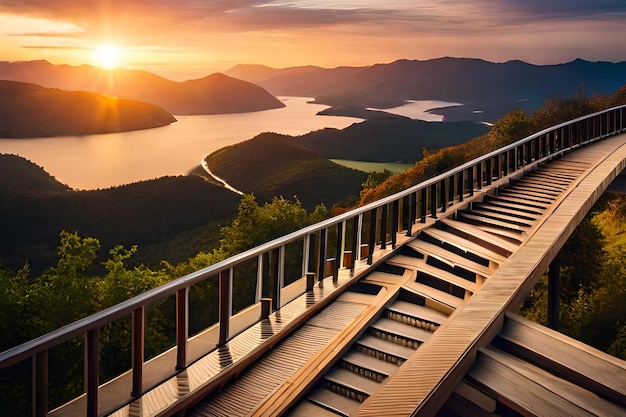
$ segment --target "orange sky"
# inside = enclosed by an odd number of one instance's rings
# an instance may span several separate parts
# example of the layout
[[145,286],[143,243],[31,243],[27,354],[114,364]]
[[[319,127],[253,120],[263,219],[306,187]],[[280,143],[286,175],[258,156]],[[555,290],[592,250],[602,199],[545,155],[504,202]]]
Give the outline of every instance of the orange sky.
[[368,65],[401,59],[425,59],[447,56],[481,58],[497,62],[516,59],[538,64],[559,63],[581,58],[589,60],[626,61],[626,0],[348,0],[340,2],[333,0],[123,0],[0,0],[0,61],[44,59],[56,64],[96,64],[93,51],[100,44],[115,44],[121,48],[120,59],[125,68],[143,69],[177,80],[200,77],[243,63],[282,67],[313,64],[326,67]]

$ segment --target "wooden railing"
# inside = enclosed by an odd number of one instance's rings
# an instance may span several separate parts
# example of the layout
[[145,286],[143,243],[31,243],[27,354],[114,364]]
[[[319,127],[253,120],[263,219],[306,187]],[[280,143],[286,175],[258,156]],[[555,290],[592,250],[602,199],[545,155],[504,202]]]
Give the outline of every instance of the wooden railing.
[[[340,269],[353,274],[358,265],[372,265],[376,251],[394,248],[400,233],[411,237],[415,223],[426,223],[428,218],[435,219],[451,205],[472,196],[475,191],[522,169],[528,169],[544,160],[553,158],[570,149],[626,130],[626,106],[621,106],[576,119],[542,131],[476,159],[396,194],[292,233],[185,276],[4,352],[0,353],[0,370],[27,361],[32,363],[33,416],[48,415],[48,351],[78,337],[85,337],[85,374],[86,416],[98,416],[99,369],[98,362],[100,349],[99,334],[102,328],[128,315],[132,315],[132,397],[139,397],[143,392],[145,312],[148,307],[170,297],[175,297],[176,348],[176,363],[169,376],[189,366],[189,291],[192,286],[208,281],[217,282],[219,289],[218,304],[219,320],[211,327],[215,334],[215,348],[225,344],[239,332],[308,290],[318,281],[338,275]],[[233,289],[240,278],[236,272],[241,265],[253,266],[256,276],[254,303],[233,314]],[[293,258],[300,265],[293,268]],[[292,264],[287,268],[287,258]]]

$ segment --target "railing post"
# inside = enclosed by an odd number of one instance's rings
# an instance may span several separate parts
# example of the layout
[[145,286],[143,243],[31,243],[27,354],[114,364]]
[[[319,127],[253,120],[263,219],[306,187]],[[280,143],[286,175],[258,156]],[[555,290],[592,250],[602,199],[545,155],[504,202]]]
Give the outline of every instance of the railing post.
[[343,256],[343,234],[344,230],[343,228],[344,222],[337,223],[336,239],[335,256],[335,260],[333,270],[333,279],[336,281],[338,277],[339,270],[341,266],[341,260]]
[[367,264],[370,265],[373,263],[373,257],[374,249],[376,241],[377,224],[376,220],[377,213],[377,209],[373,208],[370,212],[370,230],[368,246],[368,253]]
[[412,234],[412,226],[414,222],[415,216],[416,198],[416,194],[412,192],[412,193],[409,194],[409,200],[408,204],[409,204],[407,212],[407,229],[406,236],[411,236]]
[[315,281],[315,274],[311,272],[307,272],[305,276],[306,276],[306,291],[312,291],[314,287]]
[[352,234],[351,251],[350,268],[352,275],[354,273],[356,262],[360,257],[359,236],[359,223],[360,216],[354,216],[352,223]]
[[400,207],[398,199],[395,199],[392,204],[392,211],[391,232],[390,230],[391,236],[391,240],[392,250],[396,247],[398,228],[399,230],[399,223],[400,215],[399,211]]
[[463,170],[458,173],[458,188],[459,202],[463,202],[464,198],[465,180],[465,170]]
[[320,231],[319,236],[320,240],[318,244],[319,249],[318,256],[318,275],[320,282],[326,277],[326,273],[327,239],[327,229],[325,228]]
[[33,417],[46,417],[48,414],[48,350],[37,353],[32,359],[32,413]]
[[98,417],[98,396],[99,376],[98,333],[98,329],[87,331],[86,336],[86,373],[85,377],[86,383],[87,408],[86,413],[87,417]]
[[386,204],[381,207],[382,208],[381,217],[381,223],[380,231],[381,241],[381,250],[382,250],[386,249],[387,239],[387,233],[388,211],[388,205]]
[[428,189],[429,188],[425,187],[420,190],[419,215],[421,224],[426,222],[427,210],[427,203]]
[[177,352],[176,369],[179,370],[185,369],[187,365],[187,352],[188,340],[189,318],[189,311],[188,306],[189,296],[189,287],[186,287],[177,291],[176,298],[176,328]]
[[560,265],[558,256],[549,264],[548,277],[548,327],[558,331],[560,327]]
[[218,346],[222,346],[227,343],[229,336],[229,322],[232,308],[231,305],[231,294],[232,290],[231,283],[231,268],[220,272],[218,277],[219,305],[219,333]]
[[438,196],[437,189],[437,183],[433,183],[430,187],[430,210],[431,212],[430,217],[436,219],[437,217]]
[[467,175],[468,188],[469,196],[473,196],[474,194],[474,166],[472,166],[467,169],[467,171],[468,177]]
[[132,387],[131,396],[136,397],[141,396],[143,387],[143,371],[144,355],[145,309],[143,306],[134,310],[132,314]]

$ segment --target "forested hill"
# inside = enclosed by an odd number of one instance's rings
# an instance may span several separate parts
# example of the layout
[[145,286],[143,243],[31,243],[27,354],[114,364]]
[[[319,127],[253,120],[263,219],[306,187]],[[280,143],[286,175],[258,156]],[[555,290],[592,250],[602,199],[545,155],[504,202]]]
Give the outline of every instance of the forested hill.
[[[89,191],[73,191],[57,182],[41,168],[17,156],[0,154],[0,228],[2,235],[0,242],[0,259],[11,267],[20,268],[27,261],[36,271],[56,263],[56,251],[61,230],[80,233],[80,235],[98,238],[106,252],[115,245],[140,245],[139,256],[147,247],[168,244],[181,234],[221,221],[229,221],[236,214],[240,196],[225,189],[211,184],[197,176],[167,177],[103,190]],[[172,244],[163,260],[178,261],[196,254],[200,250],[196,247],[183,254],[184,249]],[[219,234],[216,228],[212,234]]]
[[164,110],[154,105],[134,100],[122,99],[86,92],[72,92],[42,87],[32,84],[0,80],[0,138],[19,138],[110,133],[152,128],[167,125],[176,121],[174,117]]
[[360,123],[356,123],[342,130],[333,129],[329,128],[312,132],[296,138],[295,141],[331,159],[344,159],[373,162],[393,162],[414,163],[423,158],[423,148],[434,150],[465,142],[473,138],[487,133],[490,129],[487,125],[471,122],[453,122],[447,123],[423,121],[397,117],[378,117]]
[[198,79],[176,82],[144,71],[123,69],[107,70],[87,65],[76,66],[62,65],[54,65],[46,61],[4,62],[0,61],[0,79],[32,83],[46,87],[74,91],[87,91],[145,101],[161,107],[173,114],[185,115],[194,114],[220,114],[250,112],[284,107],[283,103],[264,89],[252,83],[217,73]]
[[311,211],[316,205],[323,204],[330,207],[335,203],[359,194],[362,182],[368,177],[366,173],[337,165],[318,153],[296,142],[293,137],[271,133],[264,133],[250,140],[224,148],[212,153],[205,159],[212,172],[225,180],[232,186],[246,193],[253,193],[261,203],[269,201],[275,196],[281,196],[287,199],[297,197],[304,207]]

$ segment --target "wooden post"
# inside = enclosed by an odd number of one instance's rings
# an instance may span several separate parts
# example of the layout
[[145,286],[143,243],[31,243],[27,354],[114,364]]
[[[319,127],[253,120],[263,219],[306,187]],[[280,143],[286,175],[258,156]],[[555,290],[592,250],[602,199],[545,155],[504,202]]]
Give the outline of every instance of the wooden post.
[[185,369],[187,364],[188,326],[189,321],[188,308],[188,301],[189,287],[178,290],[176,296],[176,328],[177,350],[177,354],[176,369],[179,370]]
[[559,260],[557,256],[550,264],[548,272],[548,327],[558,331],[560,327],[560,281]]
[[33,417],[46,417],[48,414],[48,350],[40,352],[33,356],[32,363],[32,413]]
[[87,417],[98,417],[98,397],[99,373],[98,336],[98,329],[87,331],[86,338],[86,386],[87,406],[86,413]]
[[223,346],[228,341],[229,333],[229,324],[231,307],[230,304],[231,297],[230,270],[220,271],[218,280],[219,302],[219,335],[218,346]]
[[132,387],[131,396],[138,397],[142,395],[143,375],[144,351],[144,336],[145,328],[144,316],[145,310],[143,306],[134,310],[132,314]]

